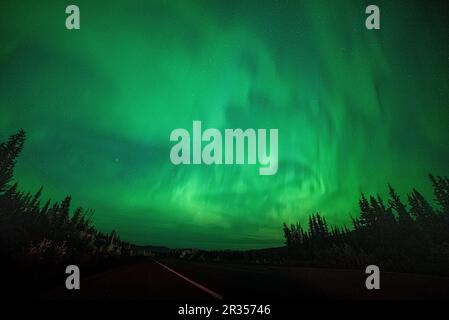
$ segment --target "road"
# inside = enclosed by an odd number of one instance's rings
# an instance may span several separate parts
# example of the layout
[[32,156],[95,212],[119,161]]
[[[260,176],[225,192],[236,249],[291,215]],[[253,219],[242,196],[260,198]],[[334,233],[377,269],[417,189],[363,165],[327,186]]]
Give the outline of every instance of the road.
[[221,297],[214,296],[212,291],[208,293],[209,288],[203,287],[190,279],[180,277],[184,275],[173,273],[177,271],[170,271],[162,265],[152,260],[148,261],[134,263],[119,267],[94,275],[83,278],[81,275],[80,290],[68,290],[63,287],[57,288],[43,295],[39,298],[60,299],[141,299],[164,300],[216,300]]
[[72,299],[138,299],[182,301],[195,300],[203,300],[218,301],[222,298],[226,300],[251,301],[289,300],[335,298],[366,299],[402,299],[449,298],[449,278],[395,273],[381,273],[381,290],[368,291],[365,287],[365,275],[363,270],[344,270],[284,267],[251,266],[224,264],[210,264],[171,260],[149,261],[136,262],[81,279],[81,290],[67,290],[62,286],[42,296],[43,298]]

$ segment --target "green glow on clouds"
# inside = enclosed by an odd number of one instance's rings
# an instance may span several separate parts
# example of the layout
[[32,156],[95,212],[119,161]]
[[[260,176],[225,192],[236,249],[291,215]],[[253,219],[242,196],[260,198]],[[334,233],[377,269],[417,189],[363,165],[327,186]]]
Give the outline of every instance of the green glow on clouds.
[[[90,1],[77,1],[81,11],[81,31],[65,30],[65,2],[27,2],[8,1],[0,3],[0,133],[3,140],[21,126],[28,132],[28,139],[17,169],[17,179],[26,190],[35,190],[43,183],[48,197],[57,200],[70,193],[77,204],[96,209],[95,223],[103,231],[117,230],[124,239],[143,244],[212,248],[250,248],[282,245],[281,222],[305,221],[308,214],[320,211],[334,224],[348,223],[357,212],[359,192],[384,194],[388,181],[404,193],[414,186],[428,193],[427,173],[448,174],[449,144],[449,49],[447,40],[449,15],[446,5],[431,5],[421,1],[378,1],[381,11],[381,31],[367,31],[364,26],[366,1],[212,1],[106,1],[94,4]],[[170,131],[182,127],[191,130],[192,120],[201,120],[204,126],[219,128],[279,128],[279,170],[275,176],[259,176],[257,166],[173,166],[170,161]]]

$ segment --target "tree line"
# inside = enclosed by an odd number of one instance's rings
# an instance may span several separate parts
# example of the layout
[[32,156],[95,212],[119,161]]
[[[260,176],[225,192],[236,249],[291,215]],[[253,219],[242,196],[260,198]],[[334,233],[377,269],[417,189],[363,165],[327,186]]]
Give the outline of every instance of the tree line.
[[324,217],[318,213],[311,215],[308,220],[307,229],[299,223],[289,225],[283,224],[285,243],[288,249],[288,256],[291,261],[300,261],[314,265],[330,267],[361,268],[371,264],[375,264],[389,270],[413,272],[435,272],[447,274],[449,269],[449,178],[430,174],[429,177],[433,187],[435,204],[433,206],[416,188],[407,194],[407,202],[403,201],[397,192],[392,186],[388,184],[389,196],[385,201],[380,195],[366,197],[362,192],[359,203],[360,213],[358,217],[352,219],[353,228],[330,226]]
[[[247,263],[294,264],[313,266],[352,268],[363,268],[370,264],[376,264],[385,269],[412,272],[430,272],[449,274],[449,181],[447,177],[429,175],[434,191],[434,206],[415,188],[407,196],[407,202],[403,201],[393,187],[389,184],[389,197],[385,201],[380,195],[366,197],[363,193],[359,202],[360,215],[353,219],[353,227],[329,225],[324,217],[318,213],[311,215],[306,226],[296,223],[289,226],[284,223],[283,228],[286,247],[277,249],[253,250],[242,252],[235,251],[173,250],[172,255],[195,260],[214,261],[243,261]],[[45,270],[75,262],[82,265],[93,265],[106,261],[109,265],[112,259],[132,256],[138,253],[134,245],[121,241],[115,230],[107,234],[98,231],[92,223],[93,211],[81,207],[72,208],[70,195],[59,201],[42,200],[42,186],[36,193],[27,193],[19,190],[18,185],[14,180],[14,169],[25,142],[26,134],[21,129],[0,145],[0,259],[9,263],[0,264],[1,269],[8,265],[10,270],[38,266]]]
[[3,269],[9,268],[8,272],[17,272],[21,270],[38,269],[49,272],[55,268],[72,263],[79,265],[92,266],[119,257],[132,255],[132,249],[131,245],[121,240],[115,231],[105,234],[96,230],[92,223],[93,211],[79,207],[73,209],[71,204],[72,200],[69,195],[61,201],[42,200],[42,187],[35,193],[24,192],[19,190],[18,185],[14,180],[14,171],[18,157],[23,148],[26,136],[24,130],[20,130],[11,136],[6,142],[0,143],[0,255]]

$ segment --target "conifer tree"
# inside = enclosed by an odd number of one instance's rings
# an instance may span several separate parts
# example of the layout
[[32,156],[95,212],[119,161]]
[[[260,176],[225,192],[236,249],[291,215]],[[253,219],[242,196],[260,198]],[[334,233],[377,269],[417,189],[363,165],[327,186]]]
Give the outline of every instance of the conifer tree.
[[400,197],[395,190],[389,183],[388,185],[389,189],[389,193],[391,198],[389,201],[390,206],[397,212],[398,218],[398,222],[401,227],[408,228],[413,224],[413,221],[411,217],[406,208],[405,204],[401,201]]
[[4,192],[8,187],[12,180],[15,166],[19,155],[23,147],[25,139],[25,132],[21,129],[15,134],[10,137],[7,142],[0,143],[0,193]]
[[444,178],[440,176],[435,177],[431,174],[429,174],[429,177],[432,183],[434,191],[435,199],[438,204],[439,205],[443,215],[445,215],[448,219],[449,217],[449,180],[448,178]]

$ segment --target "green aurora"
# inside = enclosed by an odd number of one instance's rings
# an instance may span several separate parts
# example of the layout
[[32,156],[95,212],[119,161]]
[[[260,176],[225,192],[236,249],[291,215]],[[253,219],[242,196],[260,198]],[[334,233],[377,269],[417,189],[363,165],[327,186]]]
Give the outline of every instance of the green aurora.
[[[65,1],[7,1],[0,2],[0,140],[22,128],[27,132],[27,141],[16,170],[16,178],[22,189],[34,191],[44,184],[45,196],[57,200],[70,193],[76,204],[95,209],[94,224],[105,232],[116,230],[122,239],[141,244],[210,248],[256,248],[282,245],[282,222],[305,221],[309,214],[319,211],[333,224],[347,224],[356,213],[360,192],[386,194],[386,183],[391,183],[403,194],[414,186],[431,197],[427,176],[429,172],[445,175],[449,174],[449,11],[447,2],[403,1],[224,1],[75,1],[81,12],[81,31],[65,30]],[[174,166],[170,161],[170,132],[177,127],[191,129],[193,120],[201,120],[204,126],[219,128],[279,128],[279,170],[275,176],[259,176],[258,165],[230,166]],[[368,4],[377,4],[381,10],[381,30],[366,30],[364,10]]]

